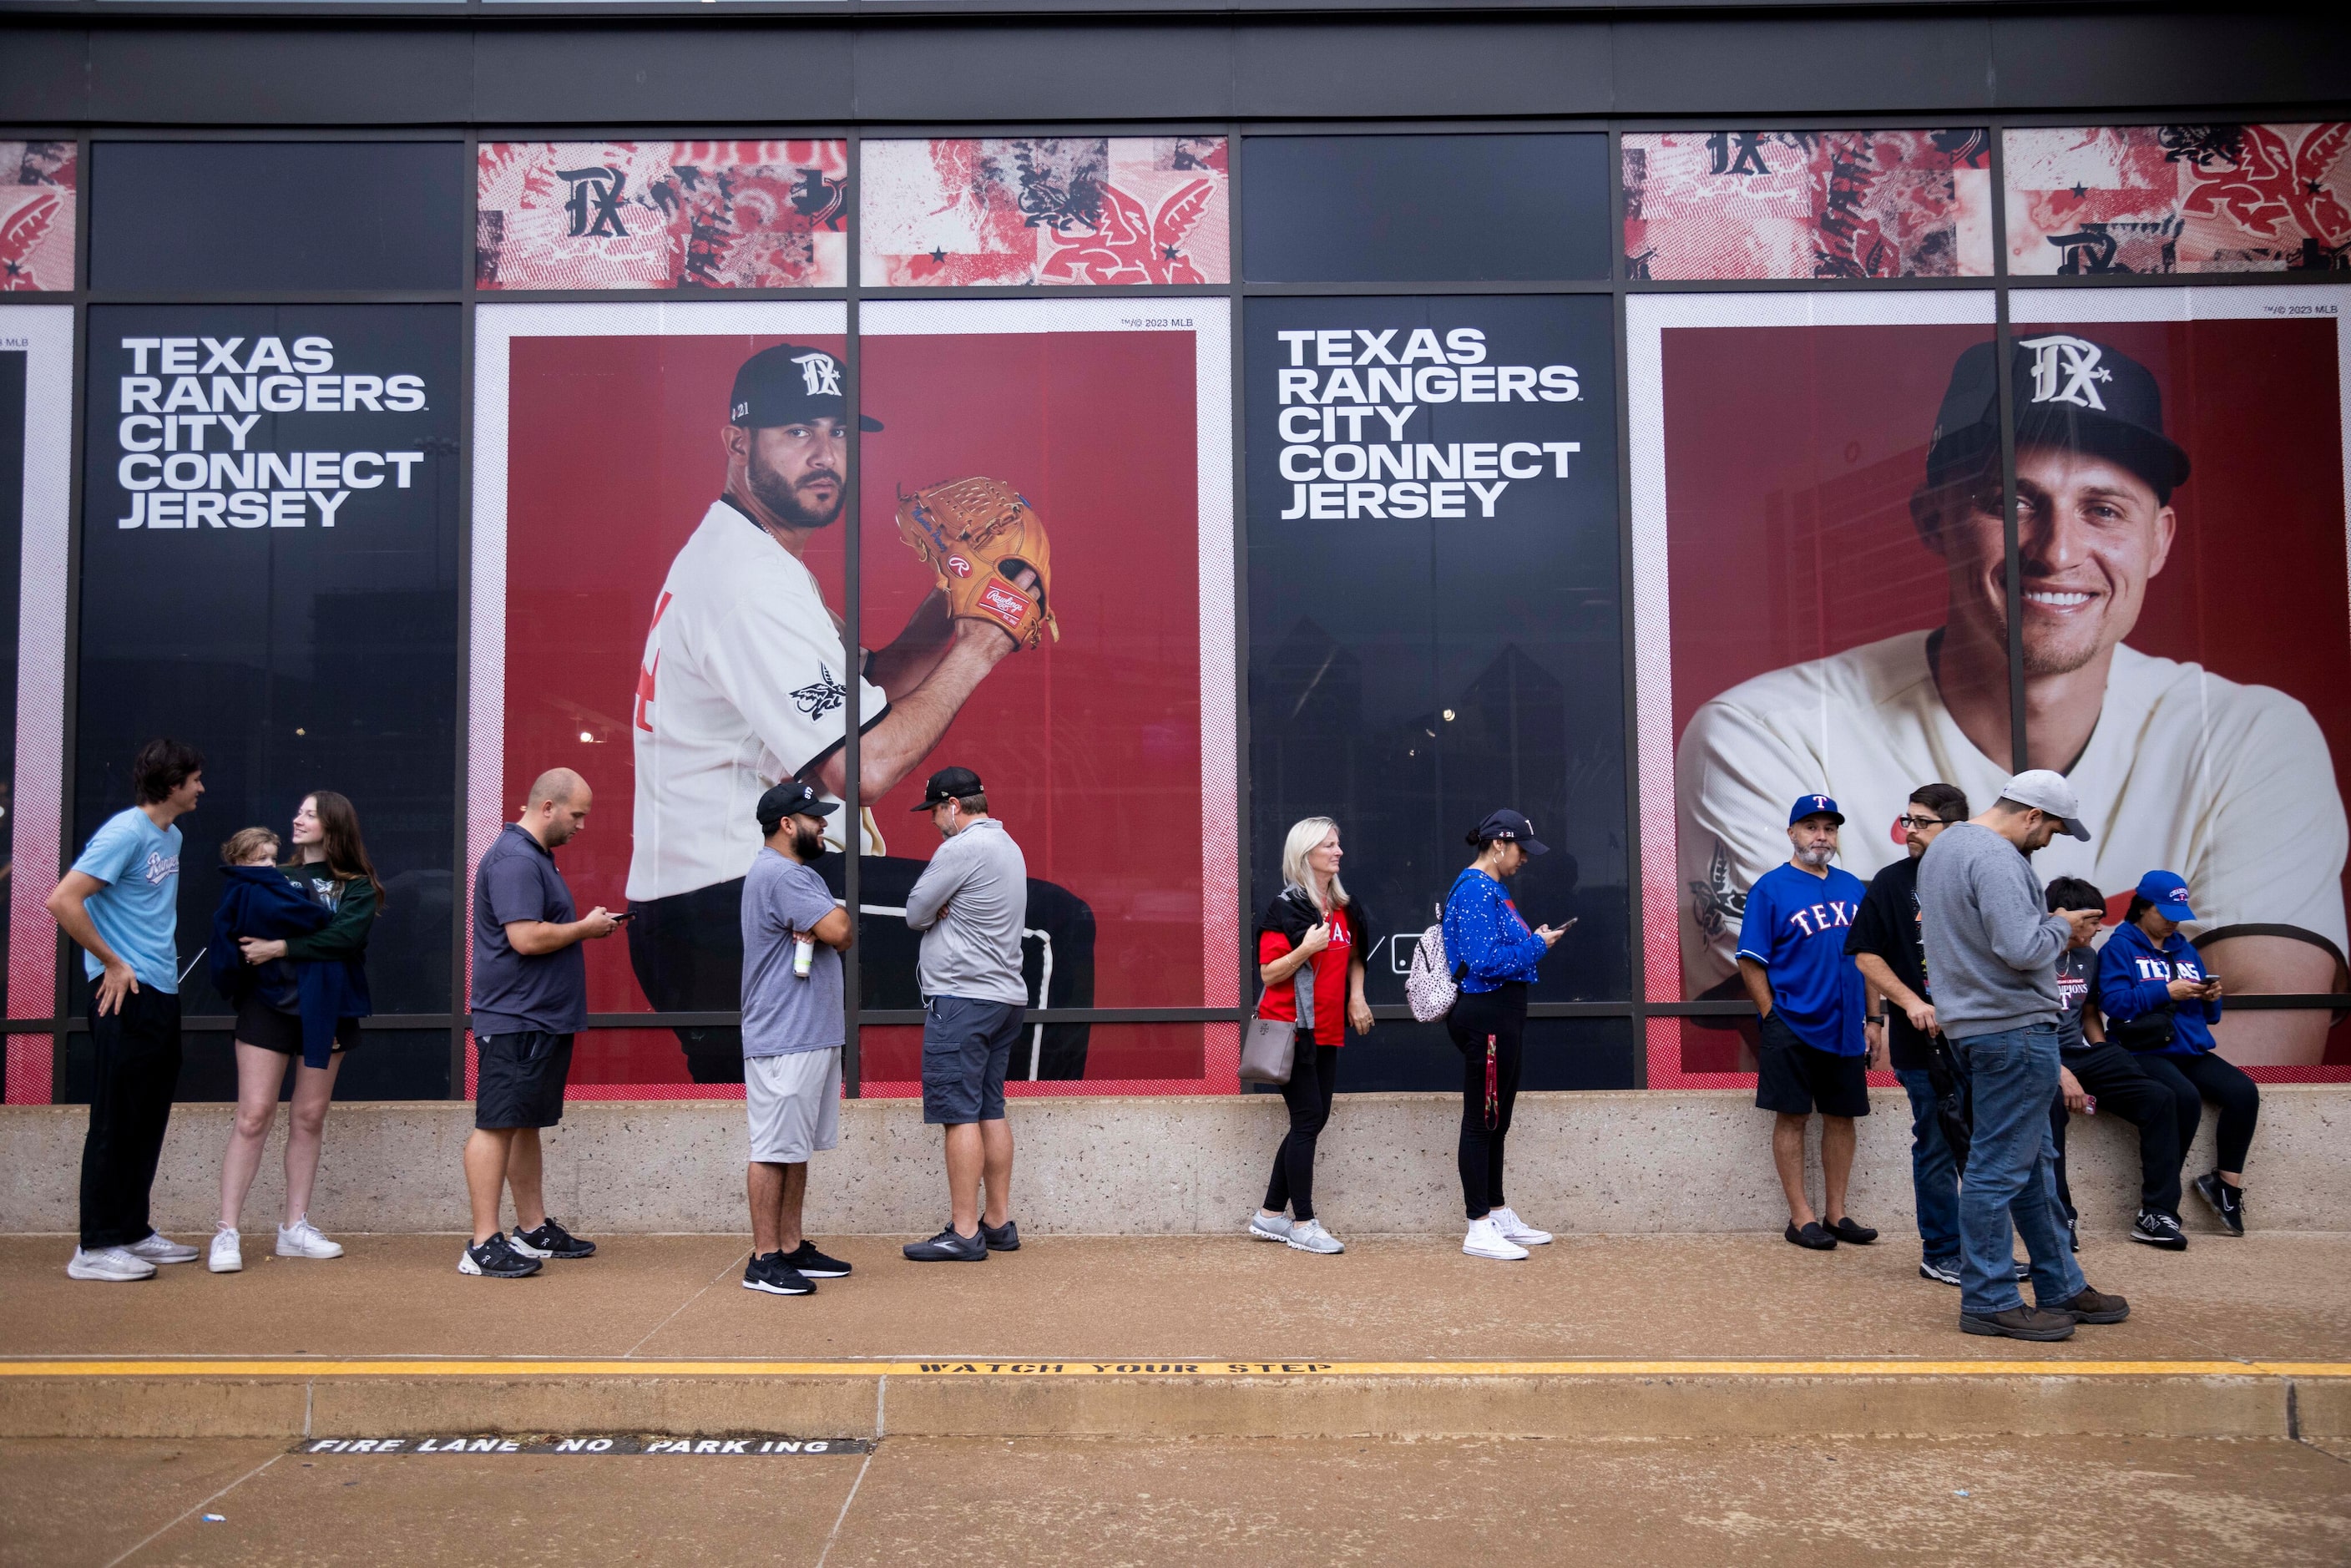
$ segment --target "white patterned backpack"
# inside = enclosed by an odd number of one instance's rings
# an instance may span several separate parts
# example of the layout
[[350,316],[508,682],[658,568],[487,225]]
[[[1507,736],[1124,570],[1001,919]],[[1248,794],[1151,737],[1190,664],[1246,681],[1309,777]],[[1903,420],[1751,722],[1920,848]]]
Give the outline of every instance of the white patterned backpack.
[[1423,1023],[1438,1021],[1447,1016],[1457,999],[1459,971],[1447,960],[1441,922],[1425,929],[1411,958],[1405,984],[1406,997],[1415,1019]]

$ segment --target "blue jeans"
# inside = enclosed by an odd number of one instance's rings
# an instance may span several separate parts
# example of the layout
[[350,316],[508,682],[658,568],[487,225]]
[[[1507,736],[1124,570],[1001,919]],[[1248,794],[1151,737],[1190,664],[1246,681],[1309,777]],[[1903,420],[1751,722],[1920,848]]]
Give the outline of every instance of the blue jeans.
[[1955,1159],[1943,1134],[1928,1072],[1922,1068],[1894,1070],[1908,1097],[1912,1113],[1911,1162],[1917,1227],[1925,1260],[1932,1263],[1956,1260],[1960,1254],[1958,1176]]
[[1972,1145],[1959,1195],[1963,1314],[1988,1315],[2023,1305],[2013,1278],[2013,1239],[2021,1234],[2030,1256],[2036,1303],[2043,1308],[2059,1308],[2086,1287],[2067,1245],[2067,1232],[2055,1202],[2049,1106],[2058,1086],[2058,1035],[2053,1023],[2019,1029],[1952,1040],[1960,1069],[1968,1074],[1972,1109]]

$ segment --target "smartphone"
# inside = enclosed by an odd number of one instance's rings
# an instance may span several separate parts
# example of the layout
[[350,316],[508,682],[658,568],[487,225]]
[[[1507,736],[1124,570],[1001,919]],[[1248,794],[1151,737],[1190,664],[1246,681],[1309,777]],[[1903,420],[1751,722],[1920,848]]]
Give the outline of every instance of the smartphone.
[[611,915],[611,918],[619,924],[624,924],[633,918],[633,911],[624,911]]

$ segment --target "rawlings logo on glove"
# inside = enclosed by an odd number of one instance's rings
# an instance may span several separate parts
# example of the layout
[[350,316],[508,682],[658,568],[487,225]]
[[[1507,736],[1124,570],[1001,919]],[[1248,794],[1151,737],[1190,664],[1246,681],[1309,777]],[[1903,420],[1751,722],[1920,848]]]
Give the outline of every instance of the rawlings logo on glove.
[[[945,483],[909,496],[900,493],[895,518],[902,538],[934,571],[935,587],[946,597],[954,618],[985,621],[1004,630],[1019,648],[1036,649],[1047,630],[1059,641],[1058,621],[1050,607],[1050,544],[1040,519],[1027,500],[1002,480],[976,476]],[[1034,573],[1033,590],[1019,582],[1024,570]]]

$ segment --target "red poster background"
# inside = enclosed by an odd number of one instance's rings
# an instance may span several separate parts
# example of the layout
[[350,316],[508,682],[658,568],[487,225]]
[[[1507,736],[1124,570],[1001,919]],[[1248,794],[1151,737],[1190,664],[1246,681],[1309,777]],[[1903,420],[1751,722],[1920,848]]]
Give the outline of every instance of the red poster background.
[[[1661,341],[1675,737],[1706,699],[1763,672],[1940,622],[1946,602],[1944,564],[1918,540],[1907,511],[1951,366],[1963,348],[1991,334],[1972,325],[1667,329]],[[2335,322],[2319,319],[2032,325],[2020,335],[2070,331],[2110,345],[2144,363],[2161,385],[2167,430],[2190,454],[2193,475],[2175,494],[2179,532],[2166,568],[2150,581],[2129,645],[2147,654],[2197,662],[2231,680],[2273,685],[2308,706],[2332,748],[2339,787],[2351,798],[2351,592],[2346,591],[2345,496]],[[1684,1028],[1687,1071],[1729,1071],[1736,1058],[1722,1030]],[[2351,1027],[2338,1027],[2328,1041],[2329,1064],[2351,1062]],[[1671,843],[1644,846],[1672,864]]]
[[[982,776],[994,810],[1022,846],[1031,876],[1061,883],[1092,905],[1097,925],[1095,1006],[1201,1006],[1204,993],[1201,824],[1205,817],[1231,831],[1232,805],[1201,799],[1196,342],[1188,332],[1030,333],[863,337],[861,347],[864,409],[886,427],[864,437],[861,539],[863,640],[875,646],[894,637],[933,582],[896,532],[895,497],[972,475],[1005,478],[1032,503],[1051,540],[1051,593],[1061,637],[1000,663],[961,711],[934,754],[873,807],[892,855],[927,859],[938,842],[927,821],[911,812],[930,770],[960,764]],[[1199,1026],[1169,1024],[1093,1030],[1086,1080],[1198,1079],[1203,1071]],[[866,1077],[902,1081],[918,1078],[918,1040],[911,1030],[874,1037]]]

